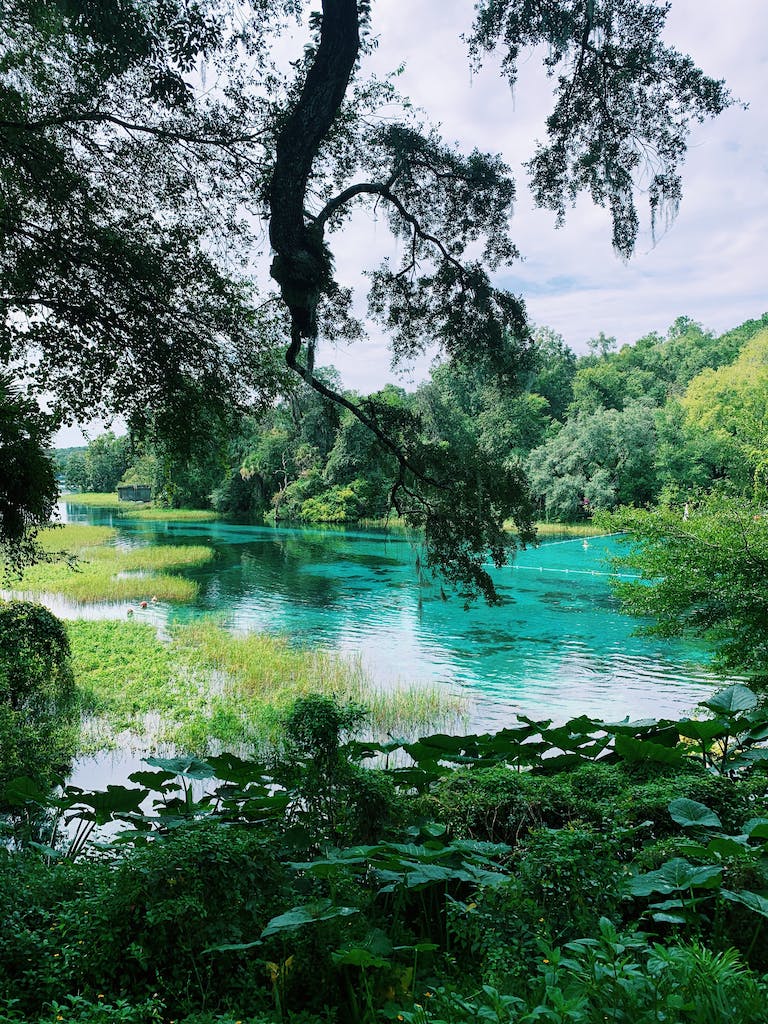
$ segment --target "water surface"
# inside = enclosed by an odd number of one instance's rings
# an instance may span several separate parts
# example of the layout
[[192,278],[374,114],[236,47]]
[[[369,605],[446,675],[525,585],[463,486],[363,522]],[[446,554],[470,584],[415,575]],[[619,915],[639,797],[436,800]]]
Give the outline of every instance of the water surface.
[[[212,545],[217,555],[211,564],[184,572],[200,584],[199,599],[185,606],[152,606],[135,614],[162,625],[215,613],[228,628],[284,634],[294,643],[360,653],[378,681],[432,682],[462,690],[471,700],[472,728],[501,728],[516,712],[559,719],[582,713],[612,718],[677,715],[691,709],[719,684],[707,669],[707,651],[692,645],[633,635],[639,622],[621,614],[610,591],[607,558],[618,550],[615,537],[544,541],[539,548],[519,552],[513,565],[492,573],[503,604],[494,608],[479,602],[466,611],[460,598],[443,599],[439,586],[419,578],[416,544],[401,531],[277,528],[236,525],[218,522],[131,521],[105,511],[66,505],[68,521],[113,522],[122,544],[201,543]],[[88,615],[125,615],[126,605],[85,608]]]

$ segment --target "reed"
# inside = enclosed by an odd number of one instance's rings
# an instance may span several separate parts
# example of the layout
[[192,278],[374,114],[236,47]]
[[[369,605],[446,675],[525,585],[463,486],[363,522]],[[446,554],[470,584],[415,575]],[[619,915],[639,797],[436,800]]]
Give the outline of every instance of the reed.
[[565,536],[570,537],[587,537],[604,535],[606,531],[589,523],[581,523],[573,524],[549,522],[536,522],[536,530],[539,537]]

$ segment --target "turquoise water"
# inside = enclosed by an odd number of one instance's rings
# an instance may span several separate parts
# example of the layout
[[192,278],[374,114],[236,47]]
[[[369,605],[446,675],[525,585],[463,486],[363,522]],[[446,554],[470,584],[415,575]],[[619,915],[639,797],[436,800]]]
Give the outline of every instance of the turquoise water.
[[[492,573],[503,605],[491,608],[479,602],[466,612],[460,599],[443,600],[438,586],[419,582],[414,546],[401,532],[253,527],[219,523],[146,522],[114,519],[122,543],[206,543],[216,550],[214,563],[186,574],[200,583],[199,599],[187,606],[153,606],[135,615],[162,624],[216,613],[229,628],[285,634],[295,643],[361,654],[377,681],[435,682],[462,691],[471,701],[471,727],[500,728],[516,713],[561,718],[582,712],[612,718],[679,714],[693,707],[719,684],[707,671],[707,652],[693,646],[633,635],[639,623],[621,614],[610,592],[607,558],[618,549],[615,537],[544,541],[539,548],[519,552],[513,566]],[[111,514],[67,505],[69,521],[110,522]],[[125,615],[125,607],[114,605],[87,608],[88,615]]]

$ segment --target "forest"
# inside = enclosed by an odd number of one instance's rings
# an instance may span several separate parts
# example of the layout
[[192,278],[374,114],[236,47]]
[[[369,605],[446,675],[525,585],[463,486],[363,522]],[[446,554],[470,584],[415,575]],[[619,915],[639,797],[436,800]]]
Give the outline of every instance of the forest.
[[[381,402],[419,417],[425,444],[439,445],[457,465],[477,451],[500,474],[516,466],[525,474],[539,520],[561,522],[589,521],[594,511],[610,511],[622,505],[646,507],[717,488],[745,498],[764,493],[768,450],[764,412],[768,358],[768,313],[716,337],[685,316],[677,319],[665,336],[651,335],[618,348],[616,341],[601,334],[591,342],[589,354],[577,357],[560,336],[545,327],[534,331],[533,365],[519,394],[489,383],[483,373],[439,364],[413,393],[391,385],[372,396],[349,395],[350,400]],[[157,501],[170,507],[210,508],[222,514],[278,521],[317,523],[384,519],[391,510],[390,492],[396,473],[394,458],[353,415],[306,388],[298,388],[259,418],[243,418],[232,436],[222,437],[200,458],[174,462],[160,443],[101,435],[82,450],[57,452],[57,468],[67,489],[77,492],[113,492],[119,483],[150,483]],[[333,371],[323,371],[338,388]]]

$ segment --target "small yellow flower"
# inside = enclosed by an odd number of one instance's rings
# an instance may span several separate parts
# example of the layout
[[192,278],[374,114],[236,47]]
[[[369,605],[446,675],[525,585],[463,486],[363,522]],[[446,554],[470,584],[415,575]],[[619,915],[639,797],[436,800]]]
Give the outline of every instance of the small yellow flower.
[[60,956],[60,954],[59,953],[55,953],[54,955],[53,953],[54,958],[59,958]]
[[98,1000],[102,1000],[105,998],[104,994],[98,994],[97,997]]
[[60,1013],[56,1018],[57,1021],[63,1021],[64,1019],[64,1018]]
[[402,1021],[404,1021],[404,1017],[402,1014],[398,1014],[397,1016],[397,1020]]
[[543,958],[543,963],[548,964],[550,963],[550,960],[546,958]]

